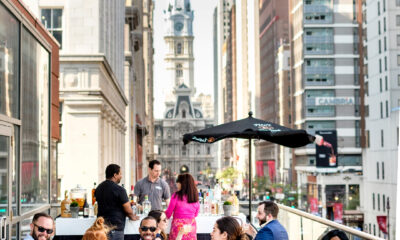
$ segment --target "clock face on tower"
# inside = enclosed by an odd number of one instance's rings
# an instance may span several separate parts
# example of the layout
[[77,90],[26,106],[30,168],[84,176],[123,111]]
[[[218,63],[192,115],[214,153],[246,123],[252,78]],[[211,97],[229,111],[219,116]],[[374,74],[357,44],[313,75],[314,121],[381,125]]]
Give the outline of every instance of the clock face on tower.
[[183,23],[178,21],[177,23],[176,21],[174,27],[176,31],[181,31],[183,27]]

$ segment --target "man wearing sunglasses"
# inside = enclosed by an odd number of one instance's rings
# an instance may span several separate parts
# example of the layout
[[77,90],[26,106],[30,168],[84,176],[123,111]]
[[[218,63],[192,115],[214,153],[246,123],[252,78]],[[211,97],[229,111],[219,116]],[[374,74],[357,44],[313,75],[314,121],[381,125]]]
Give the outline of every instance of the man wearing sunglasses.
[[25,240],[48,240],[53,236],[54,230],[54,222],[52,218],[52,217],[45,213],[38,213],[34,215],[32,222],[30,225],[31,231],[24,239]]
[[156,219],[150,216],[148,216],[143,219],[142,220],[139,228],[140,238],[141,236],[140,240],[154,240],[156,236],[157,224],[157,223]]

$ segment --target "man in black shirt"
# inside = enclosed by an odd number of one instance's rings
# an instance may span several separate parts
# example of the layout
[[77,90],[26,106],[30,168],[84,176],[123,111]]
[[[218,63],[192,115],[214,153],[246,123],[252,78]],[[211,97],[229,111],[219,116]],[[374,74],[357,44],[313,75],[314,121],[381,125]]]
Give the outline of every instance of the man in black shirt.
[[116,228],[110,232],[109,237],[110,240],[124,240],[124,233],[125,221],[126,215],[131,220],[138,220],[140,217],[134,215],[125,189],[118,185],[122,179],[122,175],[121,171],[120,166],[115,164],[111,164],[107,166],[105,173],[106,173],[106,180],[99,185],[96,189],[95,194],[96,199],[98,203],[98,217],[102,216],[108,224]]

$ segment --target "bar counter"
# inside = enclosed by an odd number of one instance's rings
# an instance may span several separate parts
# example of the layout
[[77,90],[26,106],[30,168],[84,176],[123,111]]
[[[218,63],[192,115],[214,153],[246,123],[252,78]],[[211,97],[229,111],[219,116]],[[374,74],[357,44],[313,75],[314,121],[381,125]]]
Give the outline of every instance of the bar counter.
[[[96,218],[85,218],[81,217],[77,218],[62,218],[60,217],[55,219],[56,227],[56,233],[54,239],[59,240],[69,239],[72,240],[80,240],[85,232],[94,222]],[[197,226],[197,234],[198,240],[210,239],[210,234],[217,219],[218,219],[224,216],[220,215],[200,215],[196,218]],[[125,236],[124,240],[134,240],[139,239],[139,227],[141,219],[145,217],[142,214],[140,220],[136,221],[132,221],[127,218],[124,232]],[[241,213],[237,216],[232,216],[239,220],[239,224],[246,223],[245,215]],[[167,233],[169,230],[172,219],[170,219],[168,228]]]

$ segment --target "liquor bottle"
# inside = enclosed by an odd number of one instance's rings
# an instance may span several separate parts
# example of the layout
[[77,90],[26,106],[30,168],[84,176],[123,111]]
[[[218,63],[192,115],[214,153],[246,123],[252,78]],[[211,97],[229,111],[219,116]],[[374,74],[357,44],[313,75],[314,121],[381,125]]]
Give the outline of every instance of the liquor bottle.
[[87,199],[85,196],[85,200],[83,208],[84,209],[83,212],[83,216],[84,218],[88,218],[89,216],[89,205],[87,201]]
[[94,185],[91,192],[92,196],[92,204],[93,206],[96,201],[95,194],[96,186],[96,182],[94,182]]
[[70,208],[71,201],[68,197],[68,192],[66,189],[65,194],[65,198],[61,203],[61,217],[71,217]]
[[131,185],[131,190],[129,196],[129,198],[131,206],[135,205],[136,203],[135,199],[134,196],[135,198],[134,191],[134,187],[135,186]]
[[147,215],[151,210],[151,203],[148,199],[148,195],[145,195],[145,200],[143,202],[143,214]]
[[202,193],[200,189],[199,196],[200,212],[199,210],[200,214],[203,214],[204,212],[204,207]]

